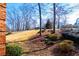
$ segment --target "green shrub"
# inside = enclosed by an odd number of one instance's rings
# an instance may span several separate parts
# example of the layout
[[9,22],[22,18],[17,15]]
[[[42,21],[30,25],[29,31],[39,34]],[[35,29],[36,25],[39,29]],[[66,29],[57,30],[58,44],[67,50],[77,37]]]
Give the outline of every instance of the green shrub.
[[56,40],[57,39],[57,35],[55,34],[49,34],[45,37],[52,40]]
[[49,34],[45,37],[50,39],[52,40],[61,39],[62,39],[62,35],[58,34]]
[[54,46],[52,51],[54,55],[65,56],[75,55],[73,53],[74,50],[75,52],[75,48],[73,44],[73,41],[67,40],[65,40],[63,41],[59,43],[58,43]]
[[14,45],[7,44],[6,49],[6,54],[9,56],[20,56],[22,52],[22,48],[17,45],[18,44],[12,44]]
[[[46,32],[44,31],[46,30],[41,30],[42,33]],[[40,33],[40,31],[37,32]]]
[[58,42],[57,38],[58,40],[58,35],[56,34],[48,34],[44,40],[45,44],[47,45],[51,45],[55,43],[57,40]]
[[71,46],[74,45],[74,42],[70,40],[65,40],[61,42],[65,43],[71,45]]
[[54,42],[49,39],[45,38],[44,41],[46,45],[52,45],[53,43]]
[[72,48],[73,49],[71,44],[63,42],[62,42],[58,44],[60,45],[59,46],[63,52],[64,50],[65,52],[65,50],[69,52]]

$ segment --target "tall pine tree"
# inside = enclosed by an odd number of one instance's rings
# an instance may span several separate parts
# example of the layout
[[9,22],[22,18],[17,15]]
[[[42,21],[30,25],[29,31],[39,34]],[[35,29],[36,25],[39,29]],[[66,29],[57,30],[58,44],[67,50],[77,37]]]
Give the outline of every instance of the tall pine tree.
[[48,18],[46,25],[45,26],[46,29],[52,29],[52,24]]

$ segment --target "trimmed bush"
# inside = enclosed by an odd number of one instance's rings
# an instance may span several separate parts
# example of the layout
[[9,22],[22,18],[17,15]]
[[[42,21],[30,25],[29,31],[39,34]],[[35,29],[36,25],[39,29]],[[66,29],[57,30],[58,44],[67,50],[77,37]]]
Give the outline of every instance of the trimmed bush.
[[49,39],[45,38],[44,41],[46,45],[50,45],[54,44],[53,41],[52,41]]
[[75,48],[73,44],[73,41],[67,40],[65,40],[63,41],[59,43],[58,43],[54,46],[52,51],[54,55],[61,56],[71,56],[75,54],[73,53],[75,50]]
[[53,34],[48,34],[46,37],[46,38],[51,39],[57,39],[57,35]]
[[13,45],[7,44],[6,48],[6,52],[7,56],[20,56],[22,53],[22,48],[16,44],[11,44]]
[[61,42],[65,43],[71,45],[71,46],[74,45],[74,42],[70,40],[65,40]]
[[54,44],[59,41],[58,38],[59,40],[62,36],[57,35],[59,34],[49,34],[45,37],[44,41],[46,45],[50,45]]
[[61,39],[62,37],[62,35],[56,34],[49,34],[45,37],[52,40]]
[[[41,31],[43,33],[46,31],[44,29],[42,30]],[[40,31],[39,32],[37,33],[40,33]]]

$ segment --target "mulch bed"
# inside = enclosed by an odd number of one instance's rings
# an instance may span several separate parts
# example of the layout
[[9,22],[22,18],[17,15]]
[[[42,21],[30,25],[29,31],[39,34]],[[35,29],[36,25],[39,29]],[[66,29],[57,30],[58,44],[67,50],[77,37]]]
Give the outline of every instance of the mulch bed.
[[[15,42],[20,45],[18,46],[21,46],[23,50],[22,56],[54,56],[54,54],[52,54],[52,50],[55,45],[50,46],[46,46],[46,45],[42,40],[45,38],[43,37],[38,37],[38,38],[31,40],[20,42]],[[77,52],[75,55],[79,56],[79,52]],[[77,50],[79,51],[79,49]],[[78,47],[78,46],[77,45],[77,47]]]
[[46,46],[46,45],[41,39],[45,38],[44,37],[40,37],[32,40],[22,42],[18,42],[18,43],[23,49],[23,54],[21,55],[26,56],[50,56],[51,54],[51,47],[50,46]]

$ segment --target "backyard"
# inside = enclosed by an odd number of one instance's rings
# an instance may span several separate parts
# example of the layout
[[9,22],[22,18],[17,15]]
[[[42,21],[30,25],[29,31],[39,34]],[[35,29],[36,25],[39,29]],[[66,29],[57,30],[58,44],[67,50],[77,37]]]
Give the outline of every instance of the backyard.
[[[79,39],[78,41],[79,37],[79,17],[77,16],[79,13],[77,12],[79,9],[79,8],[76,7],[79,7],[79,4],[74,4],[76,5],[70,4],[54,3],[53,4],[49,3],[41,4],[43,3],[33,3],[35,4],[31,3],[27,4],[28,3],[10,4],[8,2],[7,7],[7,11],[6,28],[6,55],[9,56],[79,56]],[[73,17],[74,16],[76,17]]]
[[[22,49],[22,55],[25,56],[31,56],[29,55],[36,56],[49,56],[54,55],[53,50],[53,49],[57,49],[55,46],[55,45],[59,45],[57,44],[63,42],[63,41],[67,41],[67,44],[70,44],[72,46],[73,45],[74,46],[75,44],[75,48],[73,48],[74,50],[73,49],[72,54],[70,51],[70,55],[79,55],[78,45],[77,47],[78,43],[76,46],[76,43],[73,43],[75,42],[70,39],[68,39],[61,37],[61,33],[59,34],[57,30],[55,34],[51,34],[50,31],[48,33],[47,31],[49,30],[45,30],[46,32],[45,33],[43,31],[42,36],[39,36],[39,30],[30,30],[28,31],[18,32],[10,34],[6,36],[7,40],[6,41],[8,44],[13,46],[14,44],[19,45]],[[48,39],[53,39],[51,40],[46,40],[46,36],[47,36]],[[68,47],[64,45],[64,47],[67,47],[65,48],[61,47],[64,49],[65,49]],[[65,51],[62,53],[61,54],[62,56],[64,52],[65,55]],[[47,32],[47,33],[49,34],[45,35],[44,34]],[[22,36],[18,36],[18,35],[22,35]],[[29,37],[28,34],[27,33],[29,33]],[[24,34],[26,36],[23,36]],[[13,39],[15,40],[10,40]],[[65,44],[66,42],[63,43]],[[49,35],[51,36],[48,36]],[[53,35],[55,36],[52,36]],[[18,40],[19,39],[21,40]]]

